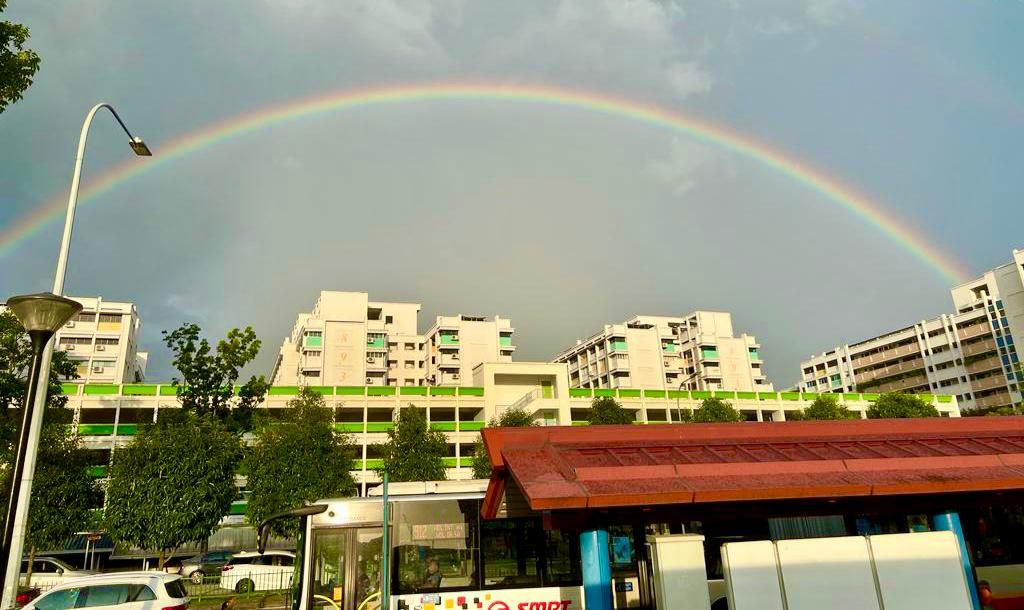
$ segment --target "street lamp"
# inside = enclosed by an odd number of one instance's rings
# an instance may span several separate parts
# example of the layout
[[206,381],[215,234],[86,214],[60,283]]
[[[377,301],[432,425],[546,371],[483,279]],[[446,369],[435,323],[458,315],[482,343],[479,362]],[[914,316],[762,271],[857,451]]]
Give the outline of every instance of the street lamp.
[[[22,408],[22,420],[19,436],[19,442],[12,471],[5,522],[0,543],[0,561],[5,567],[9,562],[15,527],[15,513],[18,505],[25,465],[33,409],[43,410],[37,405],[36,396],[41,387],[44,404],[49,380],[49,366],[45,372],[45,383],[40,383],[43,366],[44,354],[52,336],[82,309],[81,303],[50,293],[40,293],[31,295],[11,297],[6,306],[20,321],[30,336],[33,354],[27,382],[26,395]],[[15,562],[20,571],[20,555]],[[0,580],[0,586],[7,584]]]
[[699,368],[697,371],[686,378],[680,382],[677,392],[677,420],[681,423],[682,421],[680,401],[680,395],[682,391],[683,386],[690,381],[699,376],[700,373]]
[[[13,608],[19,579],[31,490],[46,398],[53,348],[52,341],[46,340],[38,365],[40,371],[36,385],[34,399],[31,405],[25,404],[27,414],[31,408],[31,419],[27,421],[28,437],[24,446],[24,455],[20,452],[16,458],[23,461],[23,470],[12,524],[5,525],[5,529],[13,527],[12,539],[0,583],[2,594],[0,609]],[[137,156],[152,156],[151,151],[141,138],[133,135],[110,104],[102,103],[91,108],[86,117],[81,130],[62,237],[52,292],[56,296],[63,296],[63,291],[81,175],[89,129],[96,114],[102,109],[109,110],[128,137],[130,147]],[[27,428],[23,424],[23,434]]]

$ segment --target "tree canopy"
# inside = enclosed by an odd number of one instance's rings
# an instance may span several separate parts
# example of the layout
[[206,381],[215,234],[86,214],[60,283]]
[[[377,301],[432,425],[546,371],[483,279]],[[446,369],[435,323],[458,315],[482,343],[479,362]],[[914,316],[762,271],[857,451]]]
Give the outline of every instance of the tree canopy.
[[383,461],[382,466],[375,470],[382,475],[387,472],[390,482],[445,480],[446,474],[443,458],[447,455],[448,445],[447,439],[443,432],[430,429],[422,412],[411,405],[400,410],[398,419],[393,429],[388,431],[388,441],[379,446]]
[[[488,423],[488,427],[530,427],[535,425],[532,416],[523,408],[509,408],[502,412],[500,416],[494,418]],[[491,464],[481,437],[474,445],[473,466],[474,478],[482,479],[491,477]]]
[[694,411],[691,417],[691,421],[697,423],[732,422],[736,422],[743,421],[743,417],[730,403],[719,398],[712,397],[703,399],[699,408]]
[[226,423],[230,429],[242,431],[251,429],[253,410],[266,395],[269,385],[264,376],[253,376],[238,389],[238,399],[233,409],[231,404],[234,393],[234,387],[239,378],[241,369],[255,358],[262,346],[251,326],[241,330],[234,328],[227,333],[226,338],[218,342],[215,352],[206,338],[201,336],[201,328],[193,323],[187,323],[173,331],[163,331],[164,342],[173,354],[172,363],[181,376],[172,379],[183,408],[199,415],[212,414]]
[[[303,388],[295,399],[291,400],[282,420],[277,422],[265,421],[257,427],[254,446],[248,450],[244,461],[249,495],[246,520],[254,526],[271,515],[323,498],[349,496],[356,492],[356,487],[350,472],[355,451],[347,436],[334,432],[332,410],[326,408],[323,396],[308,388]],[[276,535],[293,537],[297,534],[298,520],[275,522],[272,529]]]
[[596,397],[592,401],[589,411],[588,418],[590,425],[603,425],[632,424],[634,421],[634,414],[630,411],[626,409],[614,399],[610,397]]
[[869,407],[867,414],[868,418],[876,419],[933,417],[938,417],[939,413],[935,407],[914,394],[892,392],[883,394]]
[[840,404],[836,396],[831,394],[820,394],[807,409],[792,419],[815,420],[841,420],[856,419],[860,416],[857,413],[850,410],[844,405]]
[[241,456],[240,439],[212,415],[200,416],[187,411],[169,410],[155,424],[143,426],[128,446],[117,450],[110,468],[104,521],[108,532],[115,542],[159,553],[161,568],[169,553],[185,543],[205,541],[239,495],[234,482],[235,468]]
[[[41,62],[40,58],[36,52],[25,47],[30,34],[29,29],[20,24],[0,19],[0,114],[9,105],[21,99],[23,93],[31,84]],[[7,0],[0,0],[0,14],[6,9]]]

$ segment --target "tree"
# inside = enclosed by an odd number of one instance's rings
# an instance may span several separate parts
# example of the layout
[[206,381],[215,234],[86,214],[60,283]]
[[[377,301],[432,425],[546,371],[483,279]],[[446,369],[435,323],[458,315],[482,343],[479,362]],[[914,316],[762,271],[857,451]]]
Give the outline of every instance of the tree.
[[882,394],[869,408],[867,412],[868,418],[875,419],[934,417],[940,416],[937,410],[933,405],[926,402],[916,395],[894,392]]
[[388,432],[388,441],[379,446],[383,459],[383,465],[376,470],[381,475],[387,472],[390,482],[445,480],[446,474],[443,459],[447,453],[448,444],[447,439],[441,431],[429,429],[424,415],[411,404],[409,408],[401,409],[395,427]]
[[813,401],[812,405],[800,413],[799,417],[792,419],[815,420],[845,420],[858,418],[858,414],[849,410],[846,406],[839,403],[837,397],[831,394],[821,394]]
[[253,409],[263,400],[270,386],[263,376],[253,376],[238,389],[238,401],[232,410],[233,387],[239,378],[239,371],[256,357],[262,344],[251,327],[240,330],[236,328],[229,331],[225,339],[218,342],[216,352],[213,352],[208,340],[200,336],[201,328],[193,323],[187,323],[173,331],[163,331],[164,341],[174,356],[172,363],[182,376],[171,379],[184,409],[200,415],[211,413],[226,423],[230,429],[240,431],[251,430]]
[[102,492],[98,489],[88,471],[91,461],[89,452],[81,447],[78,437],[62,422],[52,422],[45,426],[42,432],[39,454],[34,478],[28,523],[29,572],[27,586],[31,580],[31,565],[37,551],[63,549],[68,540],[76,533],[88,529],[92,519],[92,510],[102,505]]
[[235,467],[241,456],[240,439],[212,415],[200,416],[192,412],[170,410],[155,424],[143,426],[129,445],[116,451],[110,470],[104,519],[107,530],[114,541],[158,553],[160,568],[174,549],[186,543],[205,541],[239,495],[234,480]]
[[[531,415],[522,408],[508,408],[498,417],[493,419],[488,423],[488,427],[531,427],[536,425]],[[491,477],[491,464],[481,437],[474,445],[473,466],[474,478],[482,479]]]
[[[255,526],[268,516],[323,498],[349,496],[356,492],[356,487],[350,472],[355,451],[348,437],[334,432],[332,411],[326,408],[323,395],[304,387],[295,399],[291,400],[283,420],[276,423],[265,422],[257,427],[255,445],[248,451],[244,461],[250,495],[246,519]],[[298,535],[298,520],[276,521],[272,530],[276,535],[292,537]]]
[[742,415],[732,407],[730,403],[719,398],[712,397],[703,399],[700,407],[692,413],[691,421],[697,423],[730,422],[736,422],[743,421]]
[[610,397],[595,397],[592,402],[589,411],[588,419],[591,425],[605,425],[628,424],[634,423],[634,414],[621,406],[617,401]]
[[[23,47],[30,36],[29,29],[22,25],[8,21],[0,21],[0,114],[4,111],[7,106],[21,99],[23,93],[31,84],[41,62],[39,57],[33,50]],[[0,14],[6,9],[6,0],[0,0]]]
[[[32,348],[28,336],[20,322],[10,311],[5,310],[0,313],[0,409],[5,415],[8,409],[21,407],[25,396],[28,371],[32,358]],[[63,395],[62,379],[75,379],[79,377],[75,362],[69,358],[66,352],[55,350],[53,353],[47,398],[47,407],[62,408],[67,404],[67,397]]]

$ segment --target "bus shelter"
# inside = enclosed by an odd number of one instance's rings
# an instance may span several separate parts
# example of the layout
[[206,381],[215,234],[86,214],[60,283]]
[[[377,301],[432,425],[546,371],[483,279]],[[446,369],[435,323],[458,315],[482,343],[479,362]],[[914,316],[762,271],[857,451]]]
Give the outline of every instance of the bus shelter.
[[973,606],[1009,610],[1024,609],[1024,417],[981,418],[577,427],[488,428],[482,432],[493,471],[482,507],[483,518],[491,520],[517,504],[542,514],[545,526],[579,530],[584,599],[587,610],[654,609],[647,541],[656,534],[695,533],[703,534],[709,583],[720,577],[719,546],[725,542],[948,530],[959,539],[966,581],[974,585]]

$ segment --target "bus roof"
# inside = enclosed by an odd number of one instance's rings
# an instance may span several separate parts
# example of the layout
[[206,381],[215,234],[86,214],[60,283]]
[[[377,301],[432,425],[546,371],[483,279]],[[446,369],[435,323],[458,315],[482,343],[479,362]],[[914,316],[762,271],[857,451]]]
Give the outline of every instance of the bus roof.
[[[488,480],[484,479],[472,479],[474,480],[436,481],[424,481],[389,483],[388,488],[389,496],[421,495],[459,493],[483,493],[487,490]],[[377,486],[368,490],[367,495],[371,497],[379,497],[383,495],[382,486]]]

